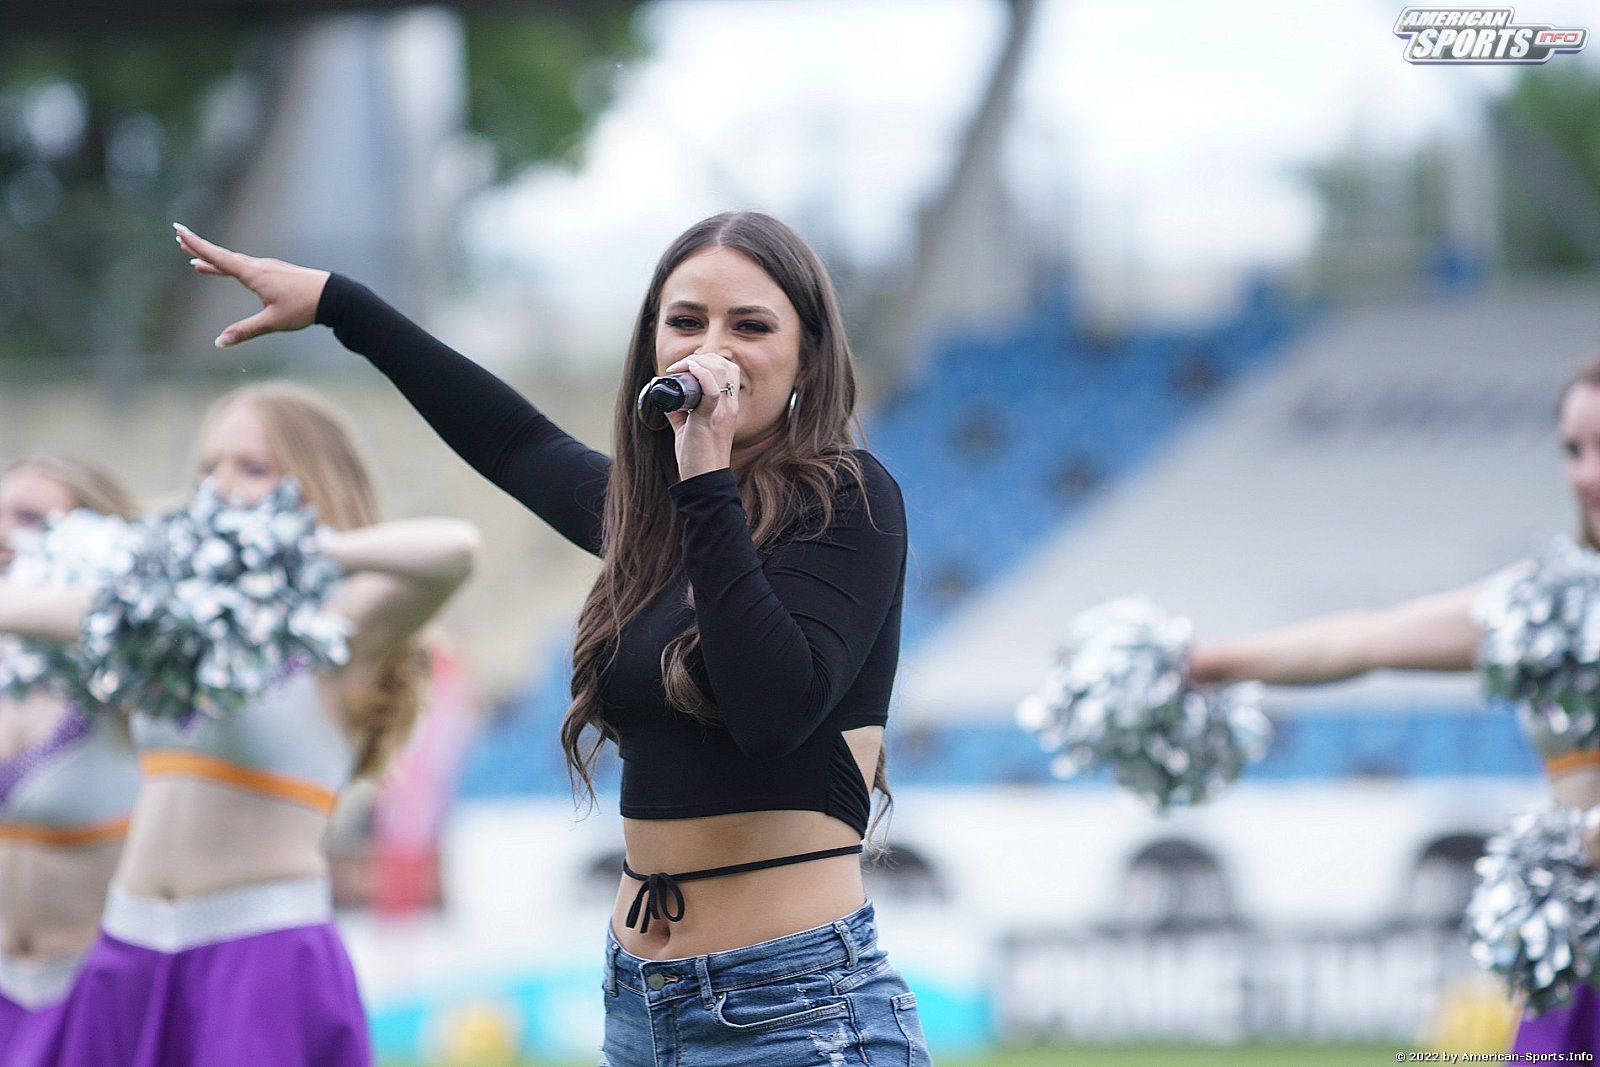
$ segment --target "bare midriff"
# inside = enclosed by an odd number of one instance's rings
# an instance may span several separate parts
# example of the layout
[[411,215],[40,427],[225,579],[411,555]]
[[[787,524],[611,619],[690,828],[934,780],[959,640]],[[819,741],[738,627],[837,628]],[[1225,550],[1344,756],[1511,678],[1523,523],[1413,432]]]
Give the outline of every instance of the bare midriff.
[[87,949],[97,936],[107,887],[123,847],[122,837],[118,836],[79,845],[58,845],[21,841],[0,842],[0,952],[15,958],[44,960],[71,955]]
[[[681,921],[653,921],[647,934],[625,925],[642,883],[625,875],[621,876],[611,926],[621,946],[635,956],[656,960],[688,957],[747,946],[831,922],[858,909],[865,899],[859,855],[848,855],[682,883],[684,911]],[[639,874],[678,874],[854,845],[861,837],[852,827],[822,812],[782,810],[663,820],[624,819],[627,862]],[[868,784],[872,781],[882,740],[882,727],[866,727],[844,734]]]
[[1576,764],[1564,770],[1551,772],[1550,779],[1554,800],[1562,806],[1584,809],[1600,805],[1600,765],[1590,762]]
[[283,879],[325,876],[328,869],[322,848],[329,817],[308,806],[222,782],[172,775],[147,778],[141,787],[123,857],[114,881],[122,891],[139,896],[172,900]]

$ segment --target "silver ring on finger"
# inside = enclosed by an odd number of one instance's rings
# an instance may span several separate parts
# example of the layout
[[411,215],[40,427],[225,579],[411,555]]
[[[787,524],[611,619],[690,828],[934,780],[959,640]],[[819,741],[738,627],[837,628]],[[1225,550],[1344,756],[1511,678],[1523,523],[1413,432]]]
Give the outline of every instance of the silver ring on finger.
[[724,385],[719,391],[726,397],[731,397],[734,392],[734,385],[730,382]]

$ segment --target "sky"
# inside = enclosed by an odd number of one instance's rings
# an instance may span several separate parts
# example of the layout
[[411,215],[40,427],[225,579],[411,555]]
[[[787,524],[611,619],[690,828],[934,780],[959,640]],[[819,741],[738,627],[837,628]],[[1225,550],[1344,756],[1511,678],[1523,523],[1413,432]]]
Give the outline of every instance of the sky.
[[[940,186],[1002,42],[1004,8],[997,0],[666,0],[641,11],[647,57],[618,71],[614,104],[595,126],[578,168],[543,167],[474,200],[467,229],[481,264],[604,306],[634,300],[654,258],[679,231],[700,217],[731,207],[759,207],[785,218],[834,259],[867,269],[896,269],[909,255],[917,208]],[[1413,66],[1392,30],[1402,5],[1360,0],[1042,0],[1004,154],[1003,177],[1036,242],[1058,246],[1092,278],[1144,277],[1147,298],[1161,279],[1204,275],[1224,285],[1256,268],[1287,268],[1304,259],[1318,234],[1318,205],[1301,176],[1306,165],[1355,148],[1373,154],[1396,153],[1435,137],[1475,154],[1483,102],[1510,85],[1515,68]],[[1541,0],[1516,9],[1516,21],[1588,26],[1597,10],[1592,3]],[[1599,48],[1551,62],[1596,62]],[[599,241],[608,255],[585,255]]]

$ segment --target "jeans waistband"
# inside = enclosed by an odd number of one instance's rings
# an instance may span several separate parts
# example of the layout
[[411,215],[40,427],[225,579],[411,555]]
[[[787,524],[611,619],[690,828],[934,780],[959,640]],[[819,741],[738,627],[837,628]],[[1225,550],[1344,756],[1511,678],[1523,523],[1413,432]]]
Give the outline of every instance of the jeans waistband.
[[628,952],[608,929],[605,990],[614,994],[619,984],[647,996],[653,1001],[665,1001],[758,985],[831,967],[854,967],[858,959],[876,946],[877,936],[874,908],[870,900],[854,912],[832,922],[752,945],[698,956],[663,960],[648,960]]
[[174,900],[136,896],[113,885],[109,892],[102,925],[108,935],[125,942],[167,953],[279,930],[315,925],[332,919],[330,883],[323,877],[278,880]]

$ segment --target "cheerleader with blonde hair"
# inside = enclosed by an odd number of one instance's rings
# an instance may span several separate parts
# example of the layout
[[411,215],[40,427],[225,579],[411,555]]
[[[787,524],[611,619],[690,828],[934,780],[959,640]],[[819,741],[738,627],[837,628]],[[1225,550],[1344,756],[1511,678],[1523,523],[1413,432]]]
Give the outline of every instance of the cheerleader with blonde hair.
[[[260,504],[289,476],[328,528],[319,547],[345,574],[327,609],[349,623],[347,662],[331,668],[315,668],[306,656],[292,659],[265,690],[234,711],[182,720],[133,711],[132,733],[143,775],[130,834],[112,883],[100,934],[69,1001],[57,1061],[64,1067],[206,1067],[269,1064],[279,1067],[341,1067],[371,1063],[370,1038],[351,967],[334,926],[323,841],[338,793],[353,777],[379,775],[410,730],[418,711],[426,663],[415,636],[469,576],[479,549],[479,534],[466,521],[438,518],[380,522],[373,484],[345,416],[312,390],[286,382],[236,389],[211,406],[200,432],[198,477],[219,497],[243,508]],[[78,636],[95,591],[41,592],[0,585],[0,629],[67,643]]]

